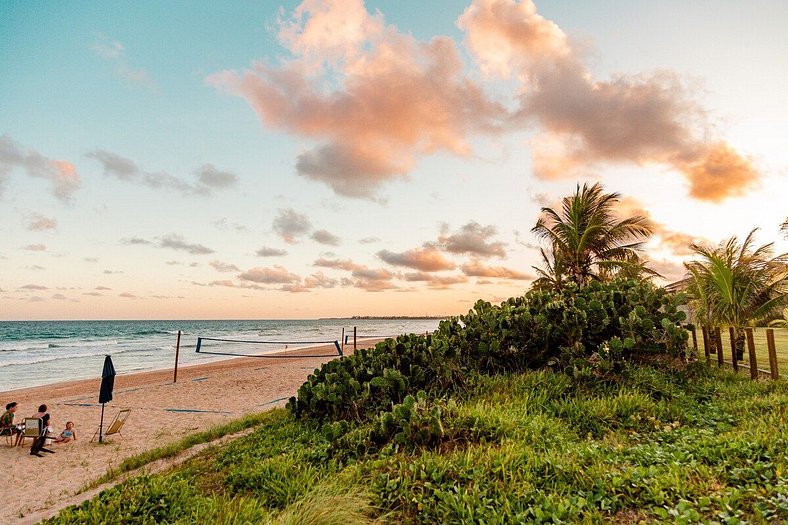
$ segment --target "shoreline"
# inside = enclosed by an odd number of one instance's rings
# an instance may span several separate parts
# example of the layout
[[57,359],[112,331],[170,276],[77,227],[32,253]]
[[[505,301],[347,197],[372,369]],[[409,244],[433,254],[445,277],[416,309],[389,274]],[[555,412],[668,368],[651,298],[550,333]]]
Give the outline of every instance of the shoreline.
[[[211,365],[215,363],[247,358],[261,358],[261,356],[268,356],[283,359],[294,352],[306,350],[313,350],[322,347],[329,347],[335,350],[335,346],[326,344],[315,344],[290,349],[276,350],[272,350],[266,353],[250,354],[247,356],[230,356],[223,358],[217,357],[205,362],[194,362],[182,364],[178,363],[178,371],[193,367],[199,367]],[[56,388],[63,385],[69,385],[74,383],[95,381],[95,378],[82,378],[70,380],[56,381],[33,386],[27,386],[0,391],[0,400],[24,391],[42,388]],[[156,368],[145,370],[137,370],[126,372],[119,372],[116,376],[116,383],[119,377],[135,376],[148,374],[169,372],[170,376],[174,374],[174,364],[173,366]],[[360,340],[357,343],[369,344],[369,340]],[[374,338],[375,342],[380,341],[380,338]],[[341,357],[338,353],[336,357]],[[100,383],[100,375],[98,379]]]
[[[177,382],[173,383],[173,369],[164,369],[116,375],[112,402],[105,404],[105,428],[120,409],[130,408],[131,412],[120,436],[112,436],[101,444],[89,442],[99,424],[101,407],[98,403],[100,377],[62,382],[1,392],[0,402],[18,401],[17,422],[33,414],[40,403],[47,403],[53,422],[55,434],[59,434],[67,421],[75,421],[78,439],[71,443],[49,446],[56,452],[41,458],[29,455],[30,440],[22,447],[7,446],[5,439],[0,437],[0,460],[13,474],[14,482],[4,489],[6,505],[0,507],[0,522],[33,523],[28,520],[44,511],[57,511],[89,482],[98,478],[130,456],[177,441],[187,435],[253,413],[257,413],[283,406],[312,372],[335,357],[313,357],[309,354],[337,352],[333,344],[277,352],[266,358],[257,357],[220,359],[215,361],[179,366]],[[46,476],[24,476],[31,468],[44,469]],[[360,342],[358,349],[373,346],[379,339]],[[353,354],[352,344],[345,347],[345,356]]]

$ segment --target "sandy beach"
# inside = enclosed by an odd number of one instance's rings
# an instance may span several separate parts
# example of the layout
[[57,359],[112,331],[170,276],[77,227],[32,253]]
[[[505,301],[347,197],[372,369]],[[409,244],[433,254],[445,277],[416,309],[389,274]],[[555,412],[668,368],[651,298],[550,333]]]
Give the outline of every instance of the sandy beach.
[[[179,368],[177,382],[173,383],[173,370],[123,375],[116,376],[113,400],[105,406],[105,427],[120,409],[131,408],[130,416],[120,435],[111,436],[104,444],[89,443],[100,422],[101,406],[97,403],[100,379],[76,381],[0,393],[2,405],[11,401],[19,403],[16,422],[33,415],[41,403],[48,404],[56,435],[64,428],[67,421],[75,421],[78,438],[75,442],[48,446],[56,452],[39,457],[30,455],[30,439],[23,448],[8,446],[4,438],[0,438],[0,460],[5,472],[11,472],[13,481],[5,486],[3,492],[4,505],[0,506],[0,523],[35,523],[44,509],[59,509],[88,483],[98,478],[129,456],[179,440],[186,435],[245,415],[283,406],[312,371],[331,357],[292,357],[296,355],[330,354],[335,351],[333,346],[288,352],[276,358],[240,358]],[[352,344],[344,353],[352,353]],[[376,341],[365,341],[365,347]]]

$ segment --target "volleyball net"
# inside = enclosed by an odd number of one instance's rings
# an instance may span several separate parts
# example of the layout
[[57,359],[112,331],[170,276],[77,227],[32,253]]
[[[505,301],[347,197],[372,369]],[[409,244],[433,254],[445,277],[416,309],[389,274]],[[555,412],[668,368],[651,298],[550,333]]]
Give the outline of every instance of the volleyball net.
[[[223,338],[197,337],[196,353],[202,354],[238,357],[269,358],[298,358],[335,357],[344,355],[339,340],[303,341],[281,341],[247,340]],[[327,353],[326,345],[333,345],[337,352]],[[300,350],[296,355],[293,350]],[[309,351],[314,349],[314,353]]]

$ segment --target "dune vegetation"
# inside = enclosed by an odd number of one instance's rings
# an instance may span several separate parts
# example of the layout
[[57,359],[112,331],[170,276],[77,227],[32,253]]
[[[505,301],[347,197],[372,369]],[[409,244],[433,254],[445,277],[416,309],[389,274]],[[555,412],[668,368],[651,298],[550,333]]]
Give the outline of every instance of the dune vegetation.
[[[285,408],[266,413],[254,431],[224,445],[213,447],[169,472],[135,477],[76,507],[66,509],[48,523],[510,523],[776,523],[788,521],[788,382],[754,381],[700,362],[688,348],[685,306],[689,300],[711,322],[765,322],[785,305],[785,268],[762,248],[754,251],[772,262],[771,274],[739,272],[740,282],[754,298],[757,285],[770,303],[731,314],[730,306],[716,303],[714,284],[725,280],[704,277],[701,266],[691,266],[685,293],[670,293],[654,284],[640,249],[651,230],[642,218],[616,219],[612,210],[619,197],[596,186],[579,188],[563,201],[560,211],[546,209],[533,231],[547,243],[539,279],[527,293],[495,305],[480,300],[467,315],[446,319],[432,335],[404,335],[326,364],[311,374]],[[749,239],[738,250],[732,262],[749,262]],[[703,287],[689,283],[696,274],[704,278]]]

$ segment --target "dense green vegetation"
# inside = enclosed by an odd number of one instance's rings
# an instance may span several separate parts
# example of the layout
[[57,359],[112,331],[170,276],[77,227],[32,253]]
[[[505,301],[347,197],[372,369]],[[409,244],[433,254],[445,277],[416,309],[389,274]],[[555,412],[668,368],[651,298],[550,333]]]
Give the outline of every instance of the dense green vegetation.
[[[550,244],[542,253],[545,265],[531,291],[496,306],[480,300],[468,314],[443,321],[434,334],[401,336],[326,364],[309,377],[286,407],[263,415],[258,430],[220,447],[212,448],[170,472],[133,478],[76,507],[68,508],[50,523],[271,523],[294,524],[413,523],[780,523],[788,521],[788,382],[755,382],[703,364],[687,353],[682,294],[672,295],[653,285],[639,250],[652,231],[644,216],[620,220],[613,213],[619,194],[605,194],[598,185],[578,187],[575,195],[564,199],[559,212],[546,207],[532,232]],[[785,257],[769,260],[769,246],[751,250],[752,235],[740,246],[734,237],[725,247],[694,250],[706,259],[688,265],[690,289],[699,323],[725,322],[736,328],[766,316],[785,301]],[[142,455],[123,464],[130,469],[148,459]],[[169,448],[152,454],[168,455]]]
[[[784,382],[755,382],[697,364],[672,368],[670,361],[632,367],[613,378],[584,374],[572,376],[547,370],[468,377],[463,396],[433,401],[429,408],[417,396],[387,424],[374,417],[337,440],[328,427],[309,420],[295,420],[287,410],[273,410],[259,429],[220,448],[211,449],[177,470],[165,474],[135,478],[78,507],[68,509],[50,523],[246,523],[364,523],[382,517],[384,522],[446,523],[580,522],[763,523],[788,520],[788,491],[786,449],[788,445],[788,385]],[[410,439],[429,423],[436,410],[441,410],[442,428],[427,430],[432,439]],[[380,447],[374,437],[389,423],[401,436]]]
[[220,447],[212,448],[171,472],[130,479],[78,507],[66,509],[50,523],[368,523],[376,520],[393,523],[596,523],[603,522],[728,523],[788,521],[788,459],[788,387],[785,382],[753,382],[687,359],[678,299],[642,280],[616,280],[532,291],[496,306],[480,301],[467,315],[445,321],[432,336],[402,336],[325,365],[312,375],[286,409],[265,414],[258,430]]
[[687,287],[692,299],[690,305],[699,324],[708,328],[718,324],[734,328],[738,359],[743,359],[745,342],[744,328],[751,324],[773,317],[788,303],[788,271],[786,265],[788,254],[773,256],[772,243],[754,248],[754,229],[740,244],[735,236],[718,246],[690,245],[697,258],[684,266],[688,269]]
[[299,417],[309,417],[324,421],[351,420],[361,422],[422,389],[432,395],[444,396],[462,390],[469,374],[477,372],[488,374],[551,367],[571,373],[588,368],[601,373],[618,370],[636,353],[655,353],[677,356],[684,351],[687,334],[679,325],[685,314],[677,309],[682,297],[672,296],[648,282],[633,280],[614,280],[609,282],[594,282],[582,287],[570,282],[559,290],[532,289],[522,297],[512,298],[497,306],[480,300],[467,315],[443,321],[436,332],[430,336],[410,335],[388,340],[369,350],[362,350],[347,358],[329,362],[307,380],[287,406]]

